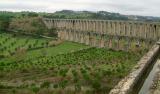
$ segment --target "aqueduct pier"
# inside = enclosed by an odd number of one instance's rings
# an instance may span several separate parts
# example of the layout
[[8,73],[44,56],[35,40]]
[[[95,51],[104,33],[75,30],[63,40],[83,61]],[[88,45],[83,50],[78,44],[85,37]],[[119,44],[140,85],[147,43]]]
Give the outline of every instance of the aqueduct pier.
[[83,20],[77,19],[53,19],[43,18],[43,20],[46,26],[51,29],[56,29],[58,32],[58,37],[65,40],[77,42],[82,43],[86,43],[84,44],[89,45],[97,47],[104,47],[121,50],[127,50],[138,47],[149,48],[147,47],[152,46],[152,44],[159,40],[160,36],[160,23],[150,22],[122,21],[101,20],[87,20],[81,19]]

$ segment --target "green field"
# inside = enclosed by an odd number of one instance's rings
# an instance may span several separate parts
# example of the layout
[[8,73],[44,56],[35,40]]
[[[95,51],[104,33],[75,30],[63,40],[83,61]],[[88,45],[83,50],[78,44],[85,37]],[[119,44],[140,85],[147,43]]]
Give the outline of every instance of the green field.
[[8,56],[15,53],[16,51],[17,50],[21,48],[28,49],[28,50],[31,49],[45,47],[49,40],[47,39],[37,38],[29,37],[29,36],[27,37],[21,36],[14,34],[1,33],[0,36],[0,40],[1,38],[0,43],[0,55],[3,56]]
[[88,94],[95,94],[93,93],[102,94],[107,94],[121,79],[127,75],[136,64],[137,62],[146,51],[129,52],[117,51],[101,48],[95,48],[87,46],[83,44],[76,43],[63,41],[63,42],[56,43],[52,45],[49,45],[51,41],[59,41],[54,39],[49,39],[38,37],[19,35],[4,33],[0,33],[0,55],[1,53],[0,62],[0,94],[45,94]]

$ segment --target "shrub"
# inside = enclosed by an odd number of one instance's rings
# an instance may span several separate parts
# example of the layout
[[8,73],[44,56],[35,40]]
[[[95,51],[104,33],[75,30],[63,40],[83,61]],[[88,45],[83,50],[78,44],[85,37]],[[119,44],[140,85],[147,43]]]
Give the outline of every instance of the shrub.
[[68,82],[67,80],[64,80],[60,82],[59,85],[60,87],[64,89],[66,86]]
[[99,90],[100,90],[101,86],[100,81],[98,80],[93,80],[92,83],[92,89],[93,87],[96,91]]
[[50,82],[46,81],[47,82],[43,82],[40,87],[43,88],[49,88],[50,86]]
[[34,93],[36,93],[41,89],[37,87],[33,87],[31,88]]
[[80,82],[79,82],[75,84],[75,91],[78,91],[76,92],[81,91],[81,87]]

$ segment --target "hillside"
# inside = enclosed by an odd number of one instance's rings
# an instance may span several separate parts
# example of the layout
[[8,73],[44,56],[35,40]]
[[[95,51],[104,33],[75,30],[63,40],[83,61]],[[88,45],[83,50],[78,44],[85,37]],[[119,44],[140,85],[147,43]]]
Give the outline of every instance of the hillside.
[[47,29],[43,23],[40,18],[34,17],[30,18],[15,18],[10,22],[9,29],[12,30],[20,31],[21,33],[21,31],[31,33],[37,33],[46,32]]
[[144,16],[129,15],[125,15],[118,13],[114,13],[103,11],[94,12],[88,11],[79,11],[65,10],[61,10],[63,11],[58,11],[54,13],[43,14],[44,17],[51,18],[57,18],[72,19],[96,19],[111,20],[127,20],[142,21],[160,21],[160,17]]

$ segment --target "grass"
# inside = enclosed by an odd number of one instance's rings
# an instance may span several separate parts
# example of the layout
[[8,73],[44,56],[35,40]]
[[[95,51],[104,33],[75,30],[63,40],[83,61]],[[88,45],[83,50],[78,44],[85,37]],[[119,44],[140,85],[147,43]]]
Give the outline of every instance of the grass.
[[[28,92],[31,94],[43,94],[44,92],[48,92],[46,94],[58,93],[58,94],[62,93],[73,94],[77,93],[84,94],[84,93],[89,94],[97,93],[100,94],[106,94],[124,77],[130,72],[137,62],[146,51],[141,50],[136,52],[130,52],[116,51],[110,50],[103,48],[93,48],[86,46],[82,44],[70,42],[63,42],[55,46],[44,46],[37,49],[38,45],[35,46],[36,49],[32,49],[28,50],[28,49],[24,52],[16,53],[13,55],[7,56],[0,59],[0,80],[2,85],[0,89],[5,89],[8,87],[12,87],[7,91],[10,92],[14,91],[17,94],[22,94]],[[42,38],[36,39],[33,37],[21,36],[17,36],[13,38],[18,38],[18,43],[14,46],[23,44],[26,38],[33,42],[37,40],[42,41],[52,41],[47,39]],[[12,48],[11,44],[8,39],[8,42],[4,44],[8,49]],[[8,38],[12,34],[3,34],[2,40],[6,40],[5,36]]]
[[29,49],[38,48],[46,46],[45,44],[49,42],[49,39],[41,38],[35,38],[27,36],[19,36],[11,34],[3,33],[1,33],[0,36],[1,41],[0,42],[0,51],[1,55],[5,56],[9,56],[14,53],[19,49],[22,48]]
[[91,48],[82,51],[72,52],[73,53],[62,54],[54,56],[49,56],[41,58],[38,58],[37,60],[19,63],[13,63],[15,64],[10,63],[9,65],[3,66],[4,70],[3,69],[4,73],[9,72],[6,74],[1,76],[4,76],[0,79],[2,80],[6,80],[11,83],[18,85],[19,84],[29,84],[28,81],[39,85],[43,82],[45,83],[47,81],[53,86],[48,86],[54,89],[54,85],[57,85],[60,90],[60,87],[63,91],[63,88],[75,91],[78,88],[82,89],[83,88],[88,88],[90,92],[109,92],[122,78],[126,76],[136,63],[142,55],[138,55],[134,53],[120,52],[106,50],[106,49]]
[[[27,36],[19,35],[14,36],[13,34],[3,33],[1,33],[0,36],[0,54],[1,57],[8,57],[3,59],[0,61],[7,62],[13,62],[14,55],[11,55],[15,53],[16,53],[18,49],[23,48],[27,49],[28,51],[23,54],[25,56],[25,60],[30,59],[35,59],[39,57],[41,57],[45,55],[49,56],[53,56],[59,54],[68,53],[72,51],[80,50],[81,49],[87,48],[89,47],[81,44],[70,42],[66,42],[68,41],[59,44],[55,46],[48,47],[47,48],[45,44],[51,42],[49,41],[54,41],[54,40],[43,38]],[[27,40],[27,44],[26,42]],[[29,47],[30,46],[32,47]]]
[[41,52],[45,52],[47,56],[55,56],[55,55],[68,53],[82,49],[87,48],[89,47],[87,46],[76,43],[70,42],[65,42],[61,44],[54,47],[44,48],[36,50],[31,51],[27,53],[28,58],[29,56],[34,57],[38,57],[42,55],[43,53]]

